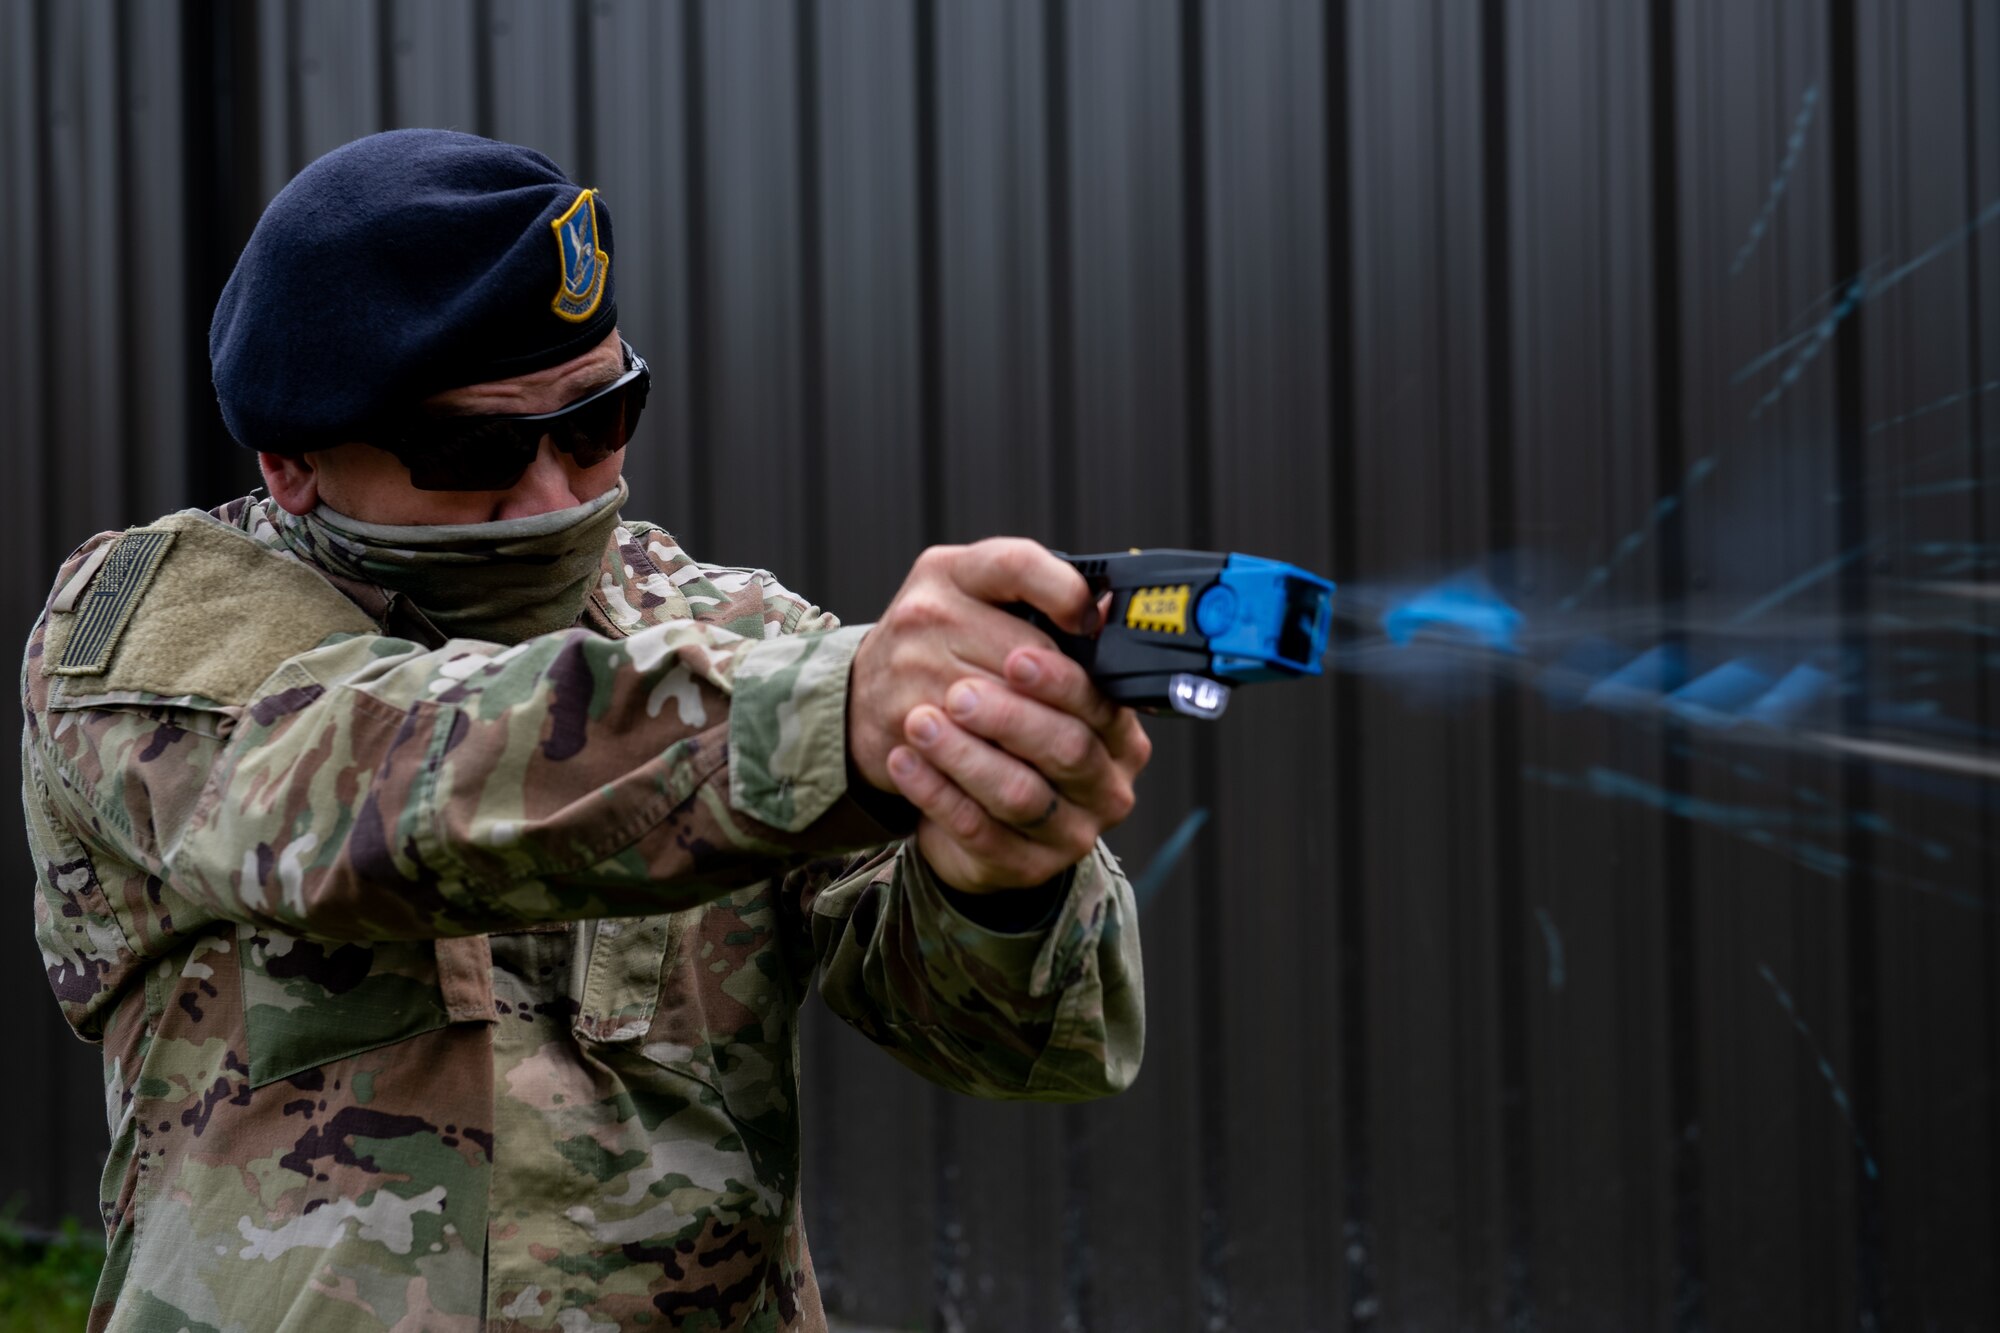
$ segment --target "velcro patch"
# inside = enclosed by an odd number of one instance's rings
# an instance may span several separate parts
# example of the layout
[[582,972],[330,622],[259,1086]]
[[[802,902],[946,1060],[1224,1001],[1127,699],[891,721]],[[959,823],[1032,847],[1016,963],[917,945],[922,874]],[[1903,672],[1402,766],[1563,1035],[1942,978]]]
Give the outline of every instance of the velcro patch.
[[177,534],[171,530],[152,528],[131,529],[116,543],[78,604],[78,620],[52,673],[58,675],[96,675],[104,672],[140,598],[152,580]]

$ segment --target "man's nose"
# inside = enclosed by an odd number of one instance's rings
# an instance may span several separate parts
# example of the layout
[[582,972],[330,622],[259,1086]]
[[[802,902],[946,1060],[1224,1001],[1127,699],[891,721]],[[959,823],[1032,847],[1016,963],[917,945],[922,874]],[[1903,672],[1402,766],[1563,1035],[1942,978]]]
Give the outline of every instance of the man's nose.
[[556,450],[550,437],[545,435],[541,439],[537,454],[518,482],[504,496],[495,515],[496,519],[520,518],[571,507],[580,502],[571,489],[571,475],[565,456]]

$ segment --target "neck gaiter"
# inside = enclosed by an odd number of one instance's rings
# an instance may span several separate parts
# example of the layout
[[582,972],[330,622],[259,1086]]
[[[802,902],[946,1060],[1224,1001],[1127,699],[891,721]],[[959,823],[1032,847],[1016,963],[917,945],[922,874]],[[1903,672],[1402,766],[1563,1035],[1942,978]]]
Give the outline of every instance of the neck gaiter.
[[299,554],[333,573],[377,585],[410,601],[445,635],[511,644],[572,625],[599,574],[603,555],[629,490],[622,479],[616,489],[584,505],[523,518],[473,524],[400,526],[367,523],[321,505],[305,516],[291,516],[272,504],[284,540]]

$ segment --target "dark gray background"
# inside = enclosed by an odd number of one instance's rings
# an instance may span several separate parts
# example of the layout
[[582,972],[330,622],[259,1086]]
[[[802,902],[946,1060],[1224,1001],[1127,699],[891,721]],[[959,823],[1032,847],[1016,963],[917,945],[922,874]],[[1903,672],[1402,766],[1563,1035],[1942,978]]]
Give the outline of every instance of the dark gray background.
[[[265,199],[318,152],[389,125],[449,125],[539,146],[615,209],[622,325],[659,377],[643,440],[631,452],[634,505],[708,560],[762,564],[853,620],[872,616],[922,543],[1018,532],[1075,550],[1188,544],[1285,557],[1364,588],[1530,549],[1575,577],[1504,585],[1532,622],[1597,565],[1585,606],[1644,636],[1683,614],[1725,616],[1846,551],[1869,551],[1819,589],[1874,680],[1903,669],[1863,612],[1960,545],[2000,538],[1988,459],[2000,343],[2000,53],[2000,7],[1987,0],[634,0],[195,4],[3,0],[0,425],[9,444],[0,621],[24,634],[59,558],[88,533],[247,490],[255,473],[213,416],[203,338],[214,295]],[[1212,817],[1145,914],[1150,1050],[1136,1089],[1075,1109],[970,1104],[924,1087],[819,1014],[809,1035],[807,1197],[813,1248],[832,1309],[886,1325],[948,1329],[1989,1329],[2000,1323],[2000,920],[1992,909],[1991,784],[1926,790],[1889,771],[1598,710],[1552,711],[1530,690],[1413,694],[1391,678],[1349,676],[1243,692],[1222,726],[1161,723],[1139,813],[1113,840],[1136,872],[1192,809]],[[19,891],[4,983],[12,1075],[0,1179],[33,1219],[89,1215],[105,1135],[94,1054],[62,1029],[28,943],[28,859],[14,824],[0,833]],[[1991,726],[1994,614],[1971,601],[1962,629],[1925,641],[1956,664],[1932,693],[1968,727]],[[1850,279],[1924,260],[1823,326]],[[1895,479],[1941,456],[1965,485],[1913,494]]]

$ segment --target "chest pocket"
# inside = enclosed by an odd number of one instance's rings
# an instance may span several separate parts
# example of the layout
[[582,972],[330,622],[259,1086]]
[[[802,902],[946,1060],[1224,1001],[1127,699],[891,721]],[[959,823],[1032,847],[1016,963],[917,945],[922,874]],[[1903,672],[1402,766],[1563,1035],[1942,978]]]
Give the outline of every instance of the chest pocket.
[[799,998],[783,962],[769,883],[752,886],[698,908],[666,916],[595,923],[575,1031],[578,1036],[701,1084],[704,1096],[742,1128],[777,1143],[789,1143],[796,1134],[796,1012]]

